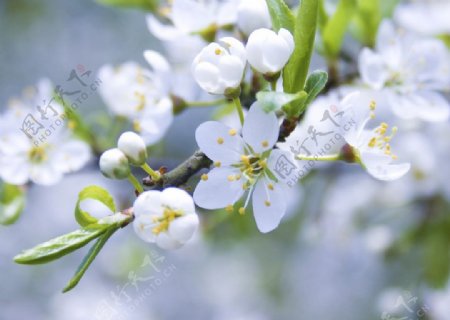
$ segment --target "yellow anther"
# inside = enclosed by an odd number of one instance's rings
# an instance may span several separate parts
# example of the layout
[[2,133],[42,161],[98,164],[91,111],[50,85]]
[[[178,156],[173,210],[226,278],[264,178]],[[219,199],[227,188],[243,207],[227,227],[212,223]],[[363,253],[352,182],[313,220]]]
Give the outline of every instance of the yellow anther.
[[274,190],[274,185],[270,183],[267,185],[267,186],[269,190]]
[[250,164],[250,160],[248,156],[246,155],[241,155],[241,160],[244,164],[248,165]]
[[70,129],[75,129],[76,125],[76,122],[72,120],[71,119],[68,123],[69,130]]
[[221,167],[221,162],[220,161],[216,161],[215,163],[214,161],[214,166],[217,167]]
[[374,119],[376,116],[375,112],[372,111],[372,113],[371,111],[369,115],[371,119]]
[[234,209],[232,204],[228,205],[227,205],[225,209],[225,211],[229,213],[233,212]]
[[202,174],[201,176],[201,180],[206,181],[208,180],[208,175],[206,174]]
[[244,190],[247,190],[249,187],[247,183],[245,183],[242,185],[242,189]]
[[269,146],[269,142],[267,140],[263,140],[265,141],[261,141],[263,142],[261,143],[264,148],[267,148]]
[[245,209],[246,208],[242,207],[241,208],[240,207],[238,211],[240,215],[244,215],[245,213]]
[[222,52],[220,48],[218,48],[215,50],[215,54],[217,55],[220,55]]
[[370,103],[369,108],[370,106],[370,110],[374,111],[376,108],[376,101],[372,100]]
[[231,136],[235,136],[237,134],[237,130],[235,129],[230,129],[229,132],[230,137]]
[[142,128],[139,122],[135,120],[133,123],[133,127],[134,131],[139,132],[143,131],[142,130]]
[[235,177],[236,180],[240,180],[241,178],[241,174],[236,174]]
[[229,175],[227,178],[228,181],[231,182],[235,181],[235,176],[233,175]]
[[374,136],[373,138],[371,138],[370,142],[369,140],[368,146],[372,148],[376,146],[377,140]]
[[271,206],[271,202],[267,200],[264,202],[265,206],[270,207]]
[[224,139],[222,137],[218,137],[220,138],[217,138],[217,143],[220,145],[224,143]]

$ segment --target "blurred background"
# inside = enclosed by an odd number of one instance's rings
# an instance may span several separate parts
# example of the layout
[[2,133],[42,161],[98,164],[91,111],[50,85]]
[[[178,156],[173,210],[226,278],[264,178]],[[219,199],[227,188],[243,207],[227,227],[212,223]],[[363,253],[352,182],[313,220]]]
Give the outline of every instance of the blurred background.
[[[442,166],[432,168],[441,184],[430,196],[416,198],[402,197],[406,186],[401,184],[387,185],[373,179],[354,166],[334,165],[312,173],[291,191],[294,195],[288,214],[279,228],[268,234],[259,234],[251,215],[230,217],[225,212],[202,212],[202,233],[186,246],[174,252],[165,252],[139,240],[131,228],[122,229],[109,241],[78,286],[69,293],[62,294],[61,289],[72,275],[87,250],[81,250],[50,264],[30,267],[15,264],[11,259],[20,251],[76,228],[73,211],[79,190],[88,185],[97,184],[110,190],[123,208],[130,204],[131,186],[115,181],[108,181],[97,171],[95,159],[79,173],[66,176],[63,181],[52,187],[29,187],[25,211],[15,225],[0,228],[0,319],[72,320],[85,319],[209,319],[220,320],[319,319],[323,320],[420,319],[450,320],[450,288],[447,283],[450,266],[450,223],[449,204],[448,135],[442,133],[437,140],[442,155]],[[0,111],[4,110],[9,99],[20,95],[23,89],[46,76],[55,84],[66,82],[71,70],[81,65],[95,73],[106,63],[117,64],[131,60],[146,65],[141,53],[146,49],[162,50],[161,44],[147,30],[144,11],[103,6],[91,0],[65,1],[1,0],[0,8]],[[196,147],[193,132],[198,125],[209,117],[212,110],[203,109],[186,112],[177,117],[163,143],[155,147],[153,162],[170,166],[178,163],[191,154]],[[94,94],[79,109],[80,115],[89,121],[105,108],[99,96]],[[325,66],[322,59],[316,55],[312,69]]]

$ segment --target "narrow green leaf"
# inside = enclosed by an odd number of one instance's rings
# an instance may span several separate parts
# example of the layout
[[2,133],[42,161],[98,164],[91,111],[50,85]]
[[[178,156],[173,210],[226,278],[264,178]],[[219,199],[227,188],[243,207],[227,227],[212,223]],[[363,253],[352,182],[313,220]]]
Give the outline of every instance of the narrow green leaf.
[[283,0],[266,0],[267,6],[268,6],[272,22],[273,29],[277,32],[282,28],[288,29],[293,34],[295,27],[295,18],[290,8],[286,4]]
[[306,93],[307,91],[308,96],[305,102],[305,108],[309,106],[314,100],[317,96],[324,88],[328,80],[328,76],[327,72],[321,70],[317,70],[310,74],[306,82],[305,89]]
[[268,112],[272,112],[280,110],[284,106],[294,101],[299,99],[307,93],[301,92],[293,94],[285,93],[281,92],[267,91],[261,91],[256,94],[257,101],[259,101],[264,111]]
[[78,230],[58,237],[43,243],[31,249],[26,250],[14,258],[14,262],[21,264],[37,264],[48,263],[72,252],[84,246],[91,241],[106,232],[108,225],[94,225],[87,228]]
[[340,51],[344,37],[344,36],[356,10],[356,0],[340,0],[335,12],[331,18],[330,17],[328,21],[322,31],[322,37],[325,53],[328,57],[332,58],[336,58]]
[[4,225],[8,225],[12,224],[17,221],[25,206],[25,193],[22,187],[5,183],[0,183],[0,224]]
[[111,227],[102,235],[99,238],[91,248],[79,266],[75,274],[63,290],[63,293],[67,292],[74,288],[79,282],[89,267],[103,247],[108,240],[118,229],[117,227]]
[[284,91],[288,93],[295,93],[303,90],[308,72],[311,58],[314,48],[314,43],[318,17],[319,0],[302,0],[296,18],[294,36],[295,48],[290,60],[283,70],[283,81]]
[[365,45],[373,47],[375,43],[377,31],[382,18],[381,13],[380,0],[357,0],[357,11],[354,16],[353,23],[353,32],[356,37],[361,42]]
[[89,186],[83,189],[79,194],[75,209],[75,216],[76,220],[80,225],[84,227],[97,222],[96,218],[91,216],[88,212],[82,210],[80,207],[81,202],[85,200],[90,199],[96,200],[102,203],[107,207],[114,213],[116,212],[116,209],[113,198],[108,191],[101,187],[93,185],[94,186]]

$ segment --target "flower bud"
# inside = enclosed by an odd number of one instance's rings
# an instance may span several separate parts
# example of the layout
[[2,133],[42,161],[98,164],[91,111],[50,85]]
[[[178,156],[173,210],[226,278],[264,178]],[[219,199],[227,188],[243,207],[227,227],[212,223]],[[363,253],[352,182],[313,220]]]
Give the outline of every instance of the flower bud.
[[259,29],[250,34],[246,47],[247,58],[252,67],[262,74],[267,75],[276,74],[281,71],[288,61],[295,47],[293,36],[288,30],[281,28],[277,35],[274,31],[267,29]]
[[237,10],[237,24],[239,28],[244,34],[249,35],[254,31],[260,28],[271,28],[271,19],[267,5],[265,0],[241,0]]
[[123,152],[116,148],[115,149],[111,149],[104,152],[101,156],[99,162],[100,169],[103,175],[108,178],[115,179],[125,179],[131,174],[130,170],[129,163],[127,158]]
[[220,40],[223,46],[214,42],[205,47],[196,57],[192,65],[193,74],[195,79],[201,88],[206,91],[213,94],[223,94],[232,90],[239,88],[242,80],[246,62],[246,57],[244,45],[236,39],[231,37],[225,37]]
[[128,159],[129,163],[136,166],[142,166],[145,162],[147,158],[147,153],[146,146],[144,140],[140,136],[133,132],[129,131],[124,133],[119,137],[118,144],[118,149],[123,152]]

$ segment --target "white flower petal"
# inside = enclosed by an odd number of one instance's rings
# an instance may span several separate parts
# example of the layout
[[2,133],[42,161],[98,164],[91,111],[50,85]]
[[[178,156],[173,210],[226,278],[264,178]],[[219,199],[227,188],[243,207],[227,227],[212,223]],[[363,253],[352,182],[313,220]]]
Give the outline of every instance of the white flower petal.
[[272,112],[266,113],[262,108],[258,102],[254,102],[250,108],[248,113],[245,119],[242,133],[244,141],[251,146],[256,153],[260,153],[273,147],[278,139],[279,133],[279,127],[276,115]]
[[200,207],[207,209],[217,209],[226,207],[233,204],[243,196],[244,192],[242,187],[243,183],[242,179],[237,181],[228,181],[228,176],[235,176],[241,172],[237,169],[224,167],[222,168],[215,168],[208,173],[208,178],[206,181],[202,180],[198,183],[193,195],[195,203]]
[[210,25],[214,23],[214,12],[208,9],[207,5],[203,3],[191,0],[174,0],[172,7],[172,13],[171,17],[173,22],[176,27],[181,30],[185,33],[191,33],[195,31],[199,31],[206,28]]
[[0,155],[0,177],[6,182],[10,184],[18,185],[22,185],[27,183],[29,178],[29,172],[30,170],[28,162],[26,158],[21,156],[7,157]]
[[220,74],[220,77],[224,84],[224,88],[238,88],[242,80],[244,69],[244,65],[238,57],[232,56],[224,56],[220,61],[218,66]]
[[59,171],[64,173],[69,172],[73,172],[81,169],[89,160],[91,156],[89,145],[81,141],[77,140],[70,140],[59,146],[57,146],[57,150],[53,156],[53,162]]
[[37,165],[30,165],[30,180],[35,183],[41,185],[50,186],[48,185],[53,185],[57,183],[61,180],[63,176],[62,172],[58,171],[54,166],[47,162],[48,163],[44,163]]
[[181,210],[185,214],[195,214],[195,206],[192,197],[185,191],[181,189],[170,187],[172,188],[167,188],[162,191],[161,196],[161,204],[175,210]]
[[252,198],[253,210],[256,223],[260,232],[265,233],[269,232],[277,228],[286,211],[287,205],[284,194],[284,192],[279,184],[273,184],[273,191],[268,187],[269,181],[262,179],[257,183],[253,192]]
[[180,248],[182,245],[181,243],[172,238],[165,232],[162,232],[157,236],[156,241],[157,245],[161,248],[165,250],[172,250]]
[[201,150],[213,161],[220,161],[222,165],[229,165],[239,162],[242,154],[244,154],[244,144],[243,140],[236,131],[225,125],[219,122],[213,121],[209,121],[201,124],[197,129],[195,135],[197,143]]
[[186,242],[191,239],[197,228],[199,224],[199,220],[197,214],[189,214],[191,215],[186,215],[176,219],[171,222],[168,231],[170,237],[175,240],[182,244]]
[[387,71],[383,60],[381,56],[375,53],[371,50],[365,47],[361,52],[359,58],[359,70],[363,81],[374,89],[378,90],[383,87],[388,77]]
[[157,235],[153,232],[153,228],[154,228],[158,225],[154,223],[151,215],[138,215],[140,216],[135,216],[135,218],[133,222],[133,227],[135,231],[135,232],[143,241],[147,242],[152,243],[156,242],[156,239]]
[[378,180],[389,181],[395,180],[400,178],[404,176],[410,169],[411,165],[409,163],[391,164],[391,157],[386,155],[374,152],[361,152],[361,159],[368,173]]
[[146,215],[147,216],[160,216],[163,212],[161,198],[161,191],[152,190],[151,191],[147,191],[139,195],[139,197],[134,201],[133,207],[134,215],[137,217]]

